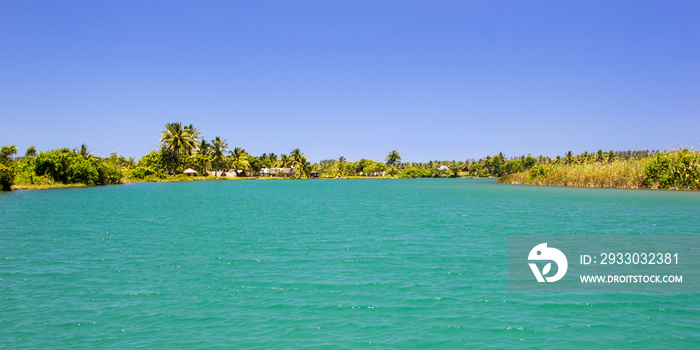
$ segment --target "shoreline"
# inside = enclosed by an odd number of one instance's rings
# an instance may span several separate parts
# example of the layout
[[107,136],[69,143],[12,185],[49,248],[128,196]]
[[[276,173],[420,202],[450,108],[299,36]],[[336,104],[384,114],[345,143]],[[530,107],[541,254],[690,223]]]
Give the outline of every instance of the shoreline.
[[[142,180],[136,179],[125,179],[119,184],[111,184],[114,185],[126,185],[140,183],[179,182],[212,181],[268,181],[291,180],[336,180],[359,179],[399,179],[399,177],[389,176],[349,176],[337,178],[333,177],[303,178],[304,179],[272,177],[215,177],[211,176],[205,177],[197,176],[199,177],[186,177]],[[553,183],[543,183],[543,181],[531,182],[510,178],[506,176],[498,178],[494,177],[477,177],[464,176],[460,177],[440,178],[443,179],[495,179],[498,184],[507,185],[554,187],[589,188],[610,189],[643,190],[695,191],[697,190],[686,188],[667,188],[651,187],[629,186],[603,186],[592,184],[585,185]],[[75,188],[93,187],[106,186],[106,185],[64,184],[38,184],[34,185],[22,184],[18,185],[16,184],[12,186],[12,191],[18,191],[49,190]]]
[[610,187],[590,185],[589,186],[577,185],[553,184],[545,184],[525,183],[503,182],[497,182],[498,184],[503,185],[521,186],[544,187],[561,187],[576,188],[599,189],[606,189],[613,190],[611,189],[628,190],[641,190],[664,191],[682,191],[693,192],[698,190],[682,188],[667,188],[667,189],[655,187],[656,188],[634,187]]
[[[303,178],[301,179],[290,178],[270,177],[215,177],[211,176],[205,177],[197,176],[199,177],[187,177],[143,180],[135,179],[124,179],[121,184],[101,185],[69,184],[51,184],[29,185],[25,184],[17,185],[12,185],[12,191],[37,190],[46,190],[71,188],[94,187],[120,185],[126,185],[140,183],[180,182],[211,181],[265,181],[312,180],[336,180],[359,179],[386,179],[391,180],[400,179],[399,177],[391,176],[347,176],[338,178],[334,177]],[[464,176],[460,177],[440,178],[443,179],[498,179],[494,177],[479,177]]]

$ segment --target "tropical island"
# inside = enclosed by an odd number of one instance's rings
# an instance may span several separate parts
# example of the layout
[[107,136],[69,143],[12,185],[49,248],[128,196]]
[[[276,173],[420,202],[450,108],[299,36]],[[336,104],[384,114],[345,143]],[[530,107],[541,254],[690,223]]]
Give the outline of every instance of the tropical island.
[[563,156],[552,157],[526,155],[507,157],[502,153],[478,159],[403,163],[399,152],[395,150],[389,152],[384,162],[363,158],[353,162],[342,156],[312,164],[298,147],[287,154],[264,153],[259,156],[249,154],[241,147],[230,149],[227,140],[219,136],[207,141],[196,126],[175,122],[167,124],[161,132],[160,146],[137,160],[112,153],[108,158],[96,157],[85,144],[73,149],[63,148],[39,152],[31,145],[21,157],[15,145],[1,147],[0,154],[0,189],[6,191],[14,189],[37,189],[147,182],[238,179],[381,178],[497,178],[497,182],[507,184],[619,188],[700,190],[700,152],[688,149],[657,151],[598,151],[594,153],[584,152],[576,156],[570,151]]

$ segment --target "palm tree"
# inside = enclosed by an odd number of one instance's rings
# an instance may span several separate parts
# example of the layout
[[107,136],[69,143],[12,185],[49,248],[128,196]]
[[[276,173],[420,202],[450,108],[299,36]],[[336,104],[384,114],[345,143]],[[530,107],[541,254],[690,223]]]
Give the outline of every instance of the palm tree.
[[202,138],[199,143],[197,147],[197,152],[203,155],[210,155],[212,150],[212,145]]
[[80,149],[74,149],[74,152],[80,154],[83,158],[87,159],[91,159],[93,157],[92,150],[87,148],[86,144],[82,144]]
[[194,147],[184,151],[190,156],[192,152],[198,150],[199,145],[198,142],[201,137],[200,132],[197,127],[196,129],[191,123],[189,126],[184,127],[194,140]]
[[276,168],[278,164],[278,156],[274,153],[270,153],[268,156],[268,158],[270,162],[270,168]]
[[386,160],[386,164],[390,166],[395,166],[399,164],[401,160],[401,157],[399,152],[395,150],[392,150],[387,156]]
[[605,161],[605,156],[608,155],[601,150],[603,149],[600,149],[596,154],[596,161],[601,163]]
[[232,161],[232,165],[234,170],[244,170],[248,169],[250,165],[246,151],[239,147],[237,147],[230,153]]
[[282,168],[286,168],[291,167],[292,163],[292,159],[286,154],[282,154],[280,157],[280,164]]
[[310,172],[311,166],[303,152],[302,153],[298,147],[290,153],[291,163],[294,170],[295,176],[298,178],[304,177],[308,177]]
[[565,156],[565,164],[571,164],[573,161],[573,153],[572,151],[568,151]]
[[197,140],[195,136],[199,133],[196,128],[188,127],[183,128],[180,122],[176,122],[172,123],[166,124],[166,130],[161,131],[161,135],[160,142],[163,142],[164,148],[170,152],[175,161],[172,168],[170,173],[175,173],[175,163],[176,161],[178,169],[180,166],[180,155],[183,153],[191,153],[197,146]]
[[336,161],[334,165],[335,165],[336,171],[336,176],[337,176],[341,177],[345,175],[347,162],[345,157],[341,156]]
[[215,172],[218,172],[224,157],[224,152],[226,152],[228,145],[225,139],[220,138],[222,137],[217,136],[212,141],[211,145],[211,149],[213,164],[215,167]]

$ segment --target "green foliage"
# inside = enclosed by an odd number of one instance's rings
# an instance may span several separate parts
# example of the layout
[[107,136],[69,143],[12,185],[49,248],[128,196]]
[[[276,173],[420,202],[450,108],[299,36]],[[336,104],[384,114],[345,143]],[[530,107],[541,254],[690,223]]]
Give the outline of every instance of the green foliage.
[[150,152],[146,155],[144,155],[138,163],[138,167],[148,167],[153,169],[157,172],[161,171],[165,172],[172,167],[172,158],[169,151],[163,148],[159,150],[155,150]]
[[479,162],[473,162],[469,167],[469,174],[472,176],[484,176],[484,170],[482,166]]
[[523,160],[522,165],[524,168],[524,170],[528,170],[531,168],[536,164],[537,160],[529,155]]
[[5,191],[9,191],[12,189],[11,187],[14,182],[15,178],[17,174],[17,169],[15,165],[11,163],[0,162],[0,190]]
[[36,155],[36,150],[35,146],[31,146],[26,150],[25,154],[25,158],[29,158],[37,156]]
[[291,160],[291,164],[294,169],[294,173],[296,178],[305,178],[309,177],[311,170],[311,165],[304,153],[300,149],[296,148],[291,152],[289,157]]
[[491,173],[496,176],[502,176],[504,173],[503,162],[501,158],[501,156],[497,155],[492,158],[492,169]]
[[122,176],[121,168],[117,165],[95,157],[86,158],[86,156],[79,153],[71,152],[67,147],[49,152],[42,152],[38,154],[34,162],[34,170],[36,175],[41,176],[48,176],[55,181],[65,184],[72,184],[99,185],[120,183]]
[[131,177],[137,179],[143,179],[150,176],[154,176],[160,178],[165,178],[165,173],[162,171],[158,171],[150,167],[137,167],[131,170]]
[[249,168],[253,174],[258,174],[263,167],[263,164],[261,160],[257,157],[251,155],[247,155]]
[[160,142],[162,142],[165,149],[168,150],[174,159],[171,169],[172,174],[176,171],[175,164],[179,169],[182,154],[190,154],[198,148],[199,130],[191,125],[183,127],[181,123],[177,122],[172,123],[166,124],[166,129],[161,132]]
[[0,161],[3,162],[8,162],[12,160],[12,156],[17,154],[17,150],[16,146],[12,145],[10,146],[2,146],[0,149]]
[[225,164],[224,159],[224,154],[226,153],[228,145],[227,140],[218,136],[212,140],[211,147],[212,165],[217,173],[221,167]]
[[524,170],[522,162],[515,160],[507,160],[504,166],[504,169],[506,174],[510,174],[520,172]]
[[542,177],[546,176],[547,172],[547,170],[546,166],[542,165],[538,165],[531,168],[530,168],[529,172],[529,176],[532,178]]
[[660,153],[645,151],[607,152],[599,151],[595,153],[585,152],[578,156],[568,153],[559,164],[546,164],[542,159],[527,172],[515,173],[501,177],[498,181],[502,183],[565,186],[619,188],[642,188],[685,189],[700,190],[700,152],[683,149]]
[[195,170],[200,174],[206,174],[208,166],[211,160],[211,156],[200,153],[196,153],[186,156],[183,167],[186,168],[191,168]]
[[17,147],[13,146],[3,146],[0,149],[0,191],[12,191],[12,185],[15,181],[15,177],[17,176],[17,166],[12,159],[13,155],[17,154]]
[[427,170],[423,170],[415,168],[409,168],[405,169],[400,173],[398,175],[399,178],[413,178],[426,177],[430,177],[430,172]]
[[675,189],[700,189],[700,152],[692,152],[687,149],[679,151],[659,153],[646,164],[644,169],[645,181],[645,185],[650,188]]
[[392,150],[387,156],[385,160],[386,161],[386,165],[391,166],[395,166],[399,165],[401,160],[402,160],[399,152],[395,150]]

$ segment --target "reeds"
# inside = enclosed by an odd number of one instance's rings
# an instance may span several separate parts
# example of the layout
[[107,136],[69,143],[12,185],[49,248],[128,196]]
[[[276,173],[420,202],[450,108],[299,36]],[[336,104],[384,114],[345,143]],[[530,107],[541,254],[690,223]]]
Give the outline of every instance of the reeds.
[[582,164],[575,164],[537,165],[528,171],[504,176],[498,179],[499,183],[559,186],[617,188],[631,188],[700,189],[700,152],[684,149],[659,153],[654,156],[638,159],[620,160],[608,163],[602,162],[593,162]]

